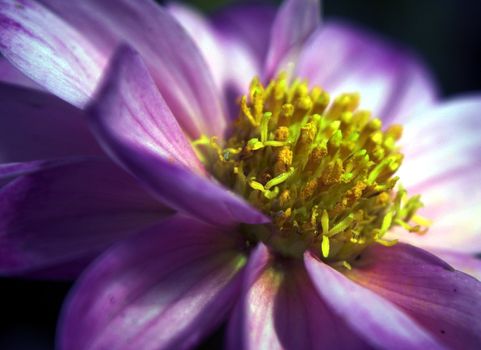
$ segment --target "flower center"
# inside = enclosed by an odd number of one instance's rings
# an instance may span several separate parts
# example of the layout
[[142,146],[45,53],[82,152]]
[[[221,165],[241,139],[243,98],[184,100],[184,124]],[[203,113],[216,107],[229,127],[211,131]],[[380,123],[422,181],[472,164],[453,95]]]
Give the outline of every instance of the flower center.
[[349,261],[357,256],[366,246],[375,242],[389,246],[396,243],[383,238],[387,231],[397,225],[413,232],[423,233],[425,221],[415,214],[422,205],[418,196],[408,198],[405,189],[396,185],[398,178],[393,176],[402,163],[403,156],[396,144],[402,133],[401,125],[393,125],[383,130],[381,120],[371,118],[370,112],[358,110],[359,94],[342,94],[330,102],[329,94],[317,87],[309,89],[307,83],[299,81],[289,84],[285,75],[281,74],[265,87],[254,77],[247,95],[240,100],[240,114],[233,126],[231,137],[223,144],[215,138],[202,137],[194,142],[199,155],[209,171],[217,180],[247,200],[255,207],[272,218],[272,226],[247,226],[245,229],[247,240],[262,241],[281,254],[298,257],[307,249],[315,250],[325,261],[342,263],[347,267]]

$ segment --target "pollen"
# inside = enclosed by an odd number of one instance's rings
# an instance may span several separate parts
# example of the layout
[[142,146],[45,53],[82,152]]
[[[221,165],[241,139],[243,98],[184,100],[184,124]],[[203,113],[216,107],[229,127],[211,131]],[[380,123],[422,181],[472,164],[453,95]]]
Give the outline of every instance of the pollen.
[[426,232],[429,221],[416,214],[422,205],[419,196],[409,197],[395,175],[404,158],[396,143],[402,137],[402,125],[394,125],[384,128],[380,119],[373,118],[370,112],[359,109],[361,98],[359,93],[346,93],[331,99],[328,93],[319,87],[310,88],[306,81],[297,80],[291,83],[284,73],[265,86],[257,78],[253,78],[248,93],[240,99],[239,114],[229,139],[221,144],[217,139],[204,136],[194,142],[198,154],[213,177],[249,202],[255,207],[272,218],[272,225],[259,228],[246,228],[250,240],[262,241],[273,249],[285,255],[300,257],[305,250],[312,250],[324,261],[350,267],[350,262],[366,247],[371,244],[390,246],[397,242],[383,238],[395,225],[420,235]]

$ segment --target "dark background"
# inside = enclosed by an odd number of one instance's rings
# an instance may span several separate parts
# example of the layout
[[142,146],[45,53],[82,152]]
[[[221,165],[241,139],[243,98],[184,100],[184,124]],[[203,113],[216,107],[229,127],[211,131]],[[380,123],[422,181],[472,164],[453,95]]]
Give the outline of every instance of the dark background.
[[[336,17],[351,21],[382,34],[387,38],[412,48],[424,59],[440,84],[443,96],[451,96],[470,91],[481,90],[481,70],[479,66],[481,61],[481,0],[403,0],[397,1],[375,0],[325,0],[323,8],[325,17]],[[64,282],[28,281],[23,279],[0,279],[0,350],[21,349],[53,349],[55,329],[58,315],[63,300],[72,284]],[[209,13],[214,11],[224,4],[237,2],[226,0],[190,0],[191,3]],[[200,347],[204,349],[221,348],[223,333],[221,329]]]

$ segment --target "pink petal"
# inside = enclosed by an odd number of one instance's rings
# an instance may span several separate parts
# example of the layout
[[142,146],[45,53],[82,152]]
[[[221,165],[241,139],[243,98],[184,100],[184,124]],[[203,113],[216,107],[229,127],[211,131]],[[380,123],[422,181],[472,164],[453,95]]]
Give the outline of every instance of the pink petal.
[[208,68],[201,54],[193,41],[173,18],[163,9],[152,1],[124,0],[74,0],[70,1],[56,0],[40,0],[88,38],[106,57],[111,56],[119,44],[127,43],[138,51],[145,61],[162,95],[180,123],[192,138],[196,138],[202,134],[222,136],[226,125],[224,107]]
[[409,245],[399,243],[392,247],[372,246],[362,253],[360,258],[351,271],[346,272],[347,276],[363,286],[372,290],[397,305],[418,322],[444,345],[449,348],[456,349],[478,349],[481,345],[481,324],[478,319],[481,312],[481,282],[465,274],[454,270],[448,265],[434,256],[422,250]]
[[160,198],[176,209],[198,216],[211,222],[230,224],[241,222],[258,223],[269,221],[265,217],[240,198],[201,175],[203,169],[165,102],[157,90],[139,56],[127,47],[122,47],[114,58],[110,72],[90,110],[92,126],[100,142],[119,163],[143,182]]
[[416,57],[402,49],[388,43],[372,34],[358,28],[340,23],[332,22],[324,25],[316,32],[306,44],[300,55],[296,75],[307,79],[311,84],[320,86],[327,90],[334,97],[341,93],[350,92],[358,92],[361,96],[361,108],[371,110],[376,117],[381,117],[386,123],[395,119],[415,117],[417,112],[433,104],[437,97],[437,89],[428,71]]
[[477,253],[481,251],[481,223],[479,219],[481,212],[481,140],[479,136],[481,129],[481,120],[478,115],[481,108],[481,95],[456,99],[445,103],[414,120],[406,124],[402,144],[405,159],[399,173],[401,181],[412,194],[421,193],[425,208],[419,213],[432,220],[433,223],[428,234],[420,237],[413,234],[401,234],[401,238],[416,245],[422,245],[427,248],[455,250],[465,252]]
[[40,4],[31,0],[1,0],[0,5],[0,52],[20,70],[32,79],[53,93],[78,107],[83,107],[91,96],[102,71],[105,60],[87,40],[67,23]]
[[38,90],[33,90],[22,87],[0,83],[0,163],[19,162],[79,155],[101,155],[102,151],[88,129],[83,112],[54,96]]
[[323,348],[356,349],[367,348],[367,344],[361,341],[359,337],[346,326],[342,319],[334,315],[327,307],[314,288],[302,265],[294,261],[281,261],[273,262],[269,256],[266,247],[260,244],[250,258],[246,270],[242,297],[237,305],[229,324],[228,345],[230,349],[316,349]]
[[283,66],[287,66],[296,54],[298,53],[304,42],[314,31],[318,26],[320,22],[320,0],[285,0],[280,8],[274,21],[271,33],[270,44],[265,66],[264,77],[269,80],[279,69],[283,69]]
[[311,253],[306,253],[305,262],[307,270],[316,288],[320,295],[330,308],[348,323],[350,327],[373,346],[377,348],[402,349],[438,349],[442,348],[428,333],[394,304],[366,288],[355,283],[331,267],[319,261]]
[[232,235],[226,240],[227,235],[213,227],[190,219],[175,218],[165,223],[114,247],[99,259],[84,275],[76,286],[64,310],[59,333],[59,348],[72,350],[79,349],[184,349],[193,347],[225,318],[239,290],[238,272],[244,260],[243,256],[236,251],[236,238]]
[[0,165],[0,179],[10,178],[10,183],[0,188],[0,273],[4,275],[27,274],[39,276],[60,277],[73,277],[95,256],[114,242],[146,228],[160,221],[170,212],[141,189],[132,178],[108,161],[90,158],[71,158],[53,161],[36,162],[6,165]]

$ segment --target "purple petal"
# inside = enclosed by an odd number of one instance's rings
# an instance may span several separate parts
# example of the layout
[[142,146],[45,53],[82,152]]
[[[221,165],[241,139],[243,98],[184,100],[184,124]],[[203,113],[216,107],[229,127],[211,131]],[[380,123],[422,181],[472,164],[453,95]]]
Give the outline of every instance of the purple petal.
[[288,65],[293,58],[292,56],[297,54],[307,38],[310,36],[319,25],[320,21],[320,0],[285,0],[277,14],[272,27],[270,40],[270,44],[265,66],[264,77],[269,80],[282,66]]
[[450,251],[438,250],[434,250],[431,252],[458,270],[468,274],[476,278],[481,281],[481,259],[475,256],[469,254]]
[[94,116],[95,126],[99,133],[111,132],[115,138],[122,139],[122,143],[126,143],[137,149],[144,149],[163,158],[170,158],[171,162],[176,162],[196,172],[202,172],[203,168],[176,120],[166,103],[155,87],[154,83],[142,61],[139,55],[127,46],[121,46],[113,59],[109,70],[94,102],[89,110]]
[[355,283],[331,267],[317,260],[312,254],[306,252],[305,261],[307,270],[319,294],[332,310],[345,320],[350,326],[355,331],[373,346],[377,348],[402,349],[438,349],[442,348],[427,332],[395,305],[377,294]]
[[267,53],[271,30],[276,14],[276,8],[273,6],[259,4],[251,5],[240,4],[227,7],[215,15],[212,19],[213,24],[222,35],[228,40],[244,44],[254,55],[260,67],[265,60]]
[[[54,161],[17,165],[11,165],[8,172],[7,165],[0,166],[0,171],[5,176],[18,176],[0,189],[0,273],[5,274],[32,274],[43,271],[59,269],[60,265],[75,264],[75,271],[79,271],[79,261],[85,265],[90,259],[114,242],[158,222],[169,212],[143,191],[128,175],[108,161],[95,159],[77,158],[58,160],[56,166]],[[70,273],[67,268],[62,273]]]
[[66,158],[58,159],[40,160],[27,162],[11,163],[0,163],[0,187],[7,183],[16,178],[21,176],[34,173],[40,171],[46,170],[51,168],[55,168],[67,165],[75,164],[84,161],[88,161],[96,159],[92,157],[68,157]]
[[251,81],[254,76],[260,76],[266,58],[272,25],[276,14],[276,8],[273,6],[267,6],[259,4],[251,5],[238,5],[230,6],[216,15],[212,19],[212,24],[218,32],[224,61],[223,77],[221,86],[226,95],[230,113],[232,118],[237,118],[239,106],[236,102],[238,98],[247,92]]
[[102,152],[93,136],[92,136],[84,119],[85,115],[78,109],[52,95],[36,90],[0,83],[0,163],[9,162],[19,162],[76,155],[88,155],[101,154]]
[[300,55],[296,75],[308,79],[311,84],[321,86],[333,96],[347,92],[358,92],[361,96],[361,105],[363,109],[371,110],[376,117],[381,117],[386,123],[400,117],[406,118],[415,116],[417,112],[433,104],[438,96],[436,86],[427,70],[414,56],[400,48],[390,45],[374,35],[353,26],[332,22],[324,25],[315,33],[305,47]]
[[412,193],[420,193],[425,207],[419,213],[433,221],[430,231],[424,236],[409,235],[405,234],[400,237],[405,240],[424,247],[445,249],[476,253],[481,252],[481,222],[479,218],[481,211],[481,139],[478,135],[481,131],[481,120],[479,116],[481,108],[481,95],[455,99],[443,104],[405,125],[404,136],[402,140],[402,150],[405,155],[404,163],[400,170],[399,175],[404,186]]
[[225,33],[214,28],[202,14],[184,5],[180,5],[176,3],[171,3],[168,8],[169,12],[173,15],[186,30],[198,46],[204,57],[212,73],[217,86],[220,90],[224,92],[231,111],[231,117],[238,117],[238,106],[236,102],[237,98],[246,93],[252,78],[260,73],[261,63],[254,55],[247,43],[240,40],[240,38],[232,37]]
[[40,0],[47,6],[87,37],[106,56],[110,56],[119,44],[126,42],[140,52],[148,67],[161,93],[184,129],[194,138],[202,134],[222,136],[226,125],[224,108],[208,68],[201,54],[193,41],[173,18],[163,9],[152,1],[120,0],[75,0],[71,1],[55,0]]
[[176,217],[112,248],[95,263],[79,281],[64,310],[59,335],[59,348],[72,350],[79,349],[184,349],[193,347],[225,318],[237,295],[240,285],[239,271],[245,259],[236,249],[235,235],[227,235],[216,228],[193,220]]
[[187,141],[176,123],[175,119],[151,80],[139,56],[124,46],[119,50],[106,81],[99,94],[98,98],[90,108],[92,125],[101,143],[114,158],[149,187],[160,198],[175,208],[198,216],[212,222],[232,224],[240,222],[253,223],[267,222],[266,218],[238,197],[199,174],[201,166]]
[[317,293],[309,279],[302,264],[292,261],[281,261],[273,262],[268,253],[266,247],[260,244],[250,258],[245,273],[243,293],[229,324],[228,343],[230,349],[318,349],[322,344],[322,348],[357,349],[368,348],[357,335],[350,330],[342,320],[331,312]]
[[1,0],[0,5],[0,52],[21,71],[53,93],[78,107],[84,107],[94,90],[101,73],[105,60],[87,40],[68,24],[40,4],[30,0]]
[[418,248],[400,243],[390,248],[377,245],[369,247],[361,256],[355,267],[347,275],[353,280],[377,293],[400,307],[447,347],[454,349],[476,349],[481,347],[481,324],[478,319],[481,312],[481,282],[468,275],[454,270],[448,265],[434,256]]
[[7,83],[18,86],[22,86],[41,90],[41,87],[22,73],[17,69],[9,62],[2,56],[0,54],[0,82]]

